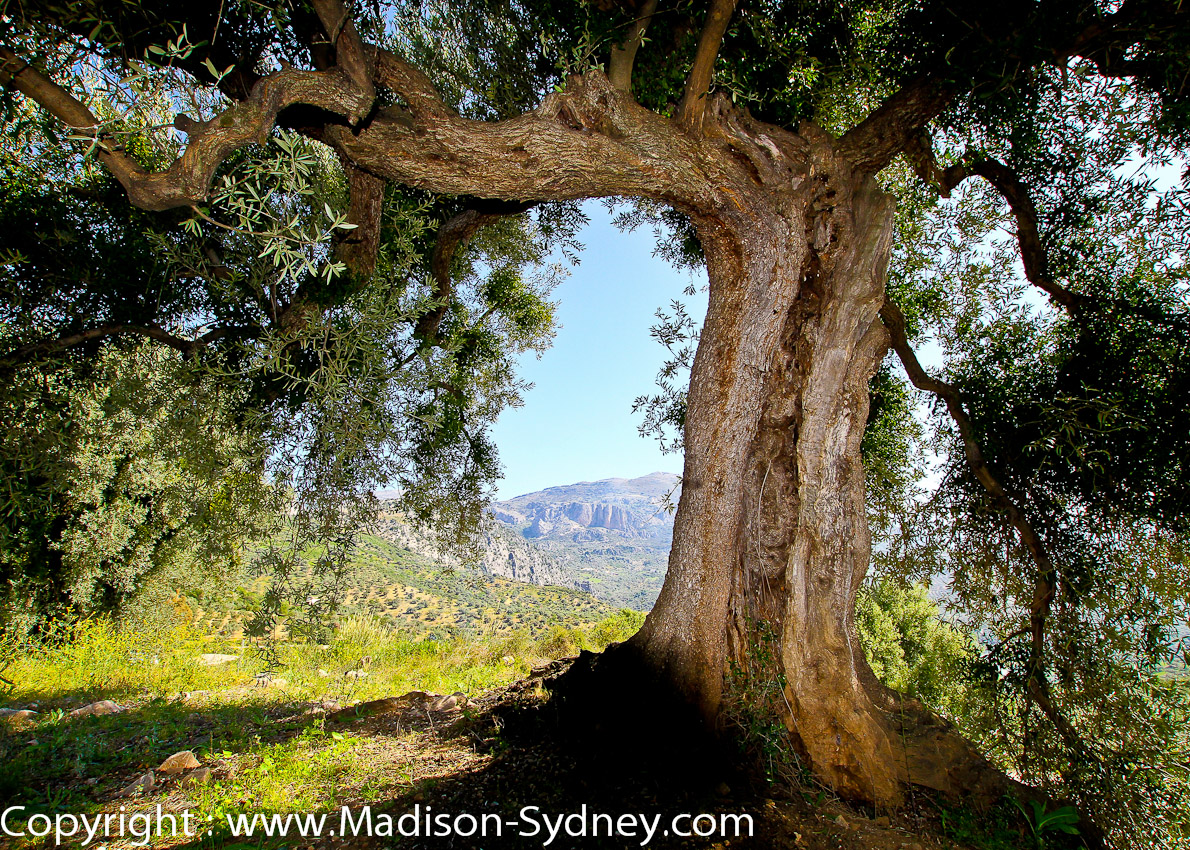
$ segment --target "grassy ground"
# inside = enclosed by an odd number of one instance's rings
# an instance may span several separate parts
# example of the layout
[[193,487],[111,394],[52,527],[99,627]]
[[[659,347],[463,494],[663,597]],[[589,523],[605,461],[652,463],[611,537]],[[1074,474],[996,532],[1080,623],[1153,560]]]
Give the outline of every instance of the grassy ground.
[[[283,646],[282,665],[266,685],[256,678],[263,664],[236,644],[220,644],[184,628],[139,632],[92,621],[8,650],[12,662],[3,675],[16,684],[0,707],[36,709],[32,722],[0,721],[0,804],[27,807],[8,823],[22,830],[31,814],[143,816],[140,826],[88,846],[114,848],[146,846],[138,830],[158,815],[192,813],[195,836],[151,835],[150,846],[222,850],[313,847],[637,847],[641,839],[560,839],[546,844],[547,835],[484,841],[414,838],[247,839],[232,834],[227,818],[326,813],[337,827],[342,805],[398,816],[421,806],[449,812],[497,813],[510,818],[525,804],[556,813],[578,812],[585,805],[602,812],[656,812],[668,821],[675,813],[748,814],[755,820],[754,837],[689,839],[657,835],[649,847],[914,849],[1025,847],[1019,825],[964,827],[960,818],[926,801],[904,813],[854,810],[817,788],[729,787],[718,780],[691,786],[685,777],[644,770],[636,757],[595,752],[586,732],[559,725],[547,688],[565,664],[547,660],[624,639],[640,627],[641,615],[625,611],[594,625],[466,640],[409,640],[368,619],[348,620],[330,646]],[[177,751],[191,751],[210,776],[194,782],[195,770],[173,779],[155,771],[153,789],[126,789]],[[70,711],[100,699],[112,699],[123,708],[118,714],[74,717]],[[0,846],[24,849],[54,846],[51,837],[0,837]],[[218,652],[241,656],[228,664],[204,667],[198,656]],[[458,705],[435,704],[432,695],[460,692],[468,698]],[[63,846],[81,846],[78,836],[65,839]],[[365,670],[366,678],[346,677],[353,670]]]
[[[388,764],[383,772],[374,770],[375,752],[364,741],[327,730],[321,719],[338,708],[411,691],[474,695],[516,680],[545,660],[624,639],[639,627],[641,615],[628,611],[588,627],[553,627],[533,636],[523,632],[480,640],[410,640],[367,618],[348,619],[329,646],[290,645],[281,647],[282,666],[269,678],[259,677],[265,663],[242,645],[216,642],[186,627],[144,632],[97,620],[62,628],[37,641],[6,648],[10,663],[3,676],[16,686],[0,698],[0,708],[36,710],[33,722],[0,721],[0,800],[19,800],[30,812],[99,812],[114,794],[177,750],[193,749],[203,764],[214,764],[233,781],[192,788],[196,803],[216,813],[285,804],[297,811],[329,806],[345,787],[356,787],[364,797],[413,777],[408,765]],[[126,710],[109,716],[73,717],[69,711],[106,698]],[[197,660],[210,652],[239,656],[229,663],[208,667]],[[136,798],[138,803],[152,803],[161,794]]]

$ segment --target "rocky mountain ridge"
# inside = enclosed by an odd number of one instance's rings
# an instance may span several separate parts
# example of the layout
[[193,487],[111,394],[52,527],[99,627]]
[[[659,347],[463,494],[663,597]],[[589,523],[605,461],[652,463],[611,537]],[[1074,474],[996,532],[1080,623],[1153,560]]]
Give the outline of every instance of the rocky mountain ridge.
[[645,610],[652,606],[663,580],[672,539],[672,515],[668,508],[678,499],[680,478],[672,473],[658,472],[632,479],[616,478],[558,486],[494,503],[488,510],[493,519],[562,565],[574,585],[612,603]]
[[567,587],[577,586],[561,563],[494,520],[482,531],[476,562],[445,550],[428,535],[419,531],[396,513],[386,512],[381,514],[376,535],[444,566],[477,566],[480,571],[486,574],[537,585]]
[[444,566],[476,567],[485,574],[532,584],[584,590],[613,605],[649,610],[664,580],[672,538],[672,514],[668,508],[678,500],[680,477],[671,473],[658,472],[636,478],[614,478],[552,487],[493,503],[488,509],[489,520],[471,557],[443,550],[431,536],[416,529],[393,510],[382,512],[377,533],[386,540]]

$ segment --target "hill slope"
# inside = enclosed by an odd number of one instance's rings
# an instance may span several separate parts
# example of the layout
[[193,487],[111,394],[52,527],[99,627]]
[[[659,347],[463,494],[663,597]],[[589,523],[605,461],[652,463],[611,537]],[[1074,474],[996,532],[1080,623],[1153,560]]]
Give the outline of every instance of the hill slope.
[[577,586],[612,604],[643,610],[651,608],[664,579],[672,537],[672,516],[665,508],[666,499],[677,503],[679,477],[670,473],[658,472],[632,479],[615,478],[555,487],[494,503],[489,509],[490,516],[560,564]]
[[[543,586],[440,563],[380,536],[361,534],[343,600],[342,615],[375,615],[392,627],[414,635],[503,634],[521,630],[534,632],[556,624],[570,627],[596,622],[615,612],[613,606],[575,588]],[[202,629],[225,635],[237,635],[267,586],[267,579],[244,576],[232,591],[223,586],[214,591],[193,591],[186,597],[194,623]]]

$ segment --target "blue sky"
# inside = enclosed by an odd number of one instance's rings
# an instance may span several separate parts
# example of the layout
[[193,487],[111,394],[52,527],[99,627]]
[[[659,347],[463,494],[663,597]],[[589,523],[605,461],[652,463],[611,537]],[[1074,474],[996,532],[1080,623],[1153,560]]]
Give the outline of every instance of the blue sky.
[[492,433],[505,467],[497,498],[507,498],[553,486],[613,477],[633,477],[657,471],[682,472],[680,455],[662,455],[654,438],[642,438],[637,431],[641,417],[630,412],[634,397],[654,391],[654,377],[667,352],[649,334],[655,311],[677,297],[687,302],[691,316],[700,322],[705,314],[705,292],[688,299],[682,292],[693,281],[701,287],[706,272],[695,278],[652,255],[655,240],[649,227],[627,234],[615,228],[603,203],[589,201],[583,208],[592,221],[579,237],[585,246],[579,264],[555,291],[560,326],[553,346],[539,358],[522,357],[520,375],[534,384],[520,408],[505,410]]

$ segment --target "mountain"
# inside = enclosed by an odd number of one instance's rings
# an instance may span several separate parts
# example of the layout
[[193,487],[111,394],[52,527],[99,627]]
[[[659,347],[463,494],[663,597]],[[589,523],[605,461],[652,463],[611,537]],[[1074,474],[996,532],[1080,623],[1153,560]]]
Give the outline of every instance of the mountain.
[[[595,623],[616,612],[612,606],[572,587],[545,586],[453,565],[425,555],[390,538],[396,531],[389,525],[379,535],[361,534],[343,590],[342,615],[371,615],[408,634],[444,636],[461,633],[497,635],[521,631],[536,632],[559,623],[568,627]],[[229,583],[188,591],[174,605],[184,602],[190,621],[205,631],[235,637],[242,634],[243,625],[268,589],[268,579],[245,572],[237,587]],[[298,581],[309,575],[308,565],[298,571]],[[491,552],[500,553],[502,544],[497,536]],[[532,561],[521,561],[516,569],[525,569]],[[307,562],[318,556],[319,550],[309,552]],[[548,567],[540,576],[550,575]]]
[[616,478],[553,487],[491,504],[488,514],[520,541],[527,543],[559,565],[574,585],[612,604],[648,610],[656,599],[666,571],[672,539],[672,514],[666,509],[667,502],[677,504],[679,477],[670,473],[658,472],[632,479]]
[[444,552],[431,537],[420,532],[405,521],[400,514],[386,510],[380,515],[376,532],[378,536],[398,546],[442,566],[476,567],[488,575],[526,583],[546,586],[577,587],[575,582],[561,563],[502,524],[492,520],[482,532],[478,564],[466,565],[457,554]]

